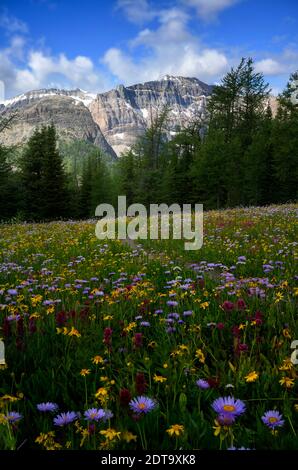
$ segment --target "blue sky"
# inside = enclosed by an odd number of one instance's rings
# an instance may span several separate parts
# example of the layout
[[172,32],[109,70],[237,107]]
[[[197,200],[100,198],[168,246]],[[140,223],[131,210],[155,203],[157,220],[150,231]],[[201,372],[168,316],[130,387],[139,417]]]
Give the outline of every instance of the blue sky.
[[298,10],[297,0],[127,0],[2,0],[0,10],[0,77],[5,98],[33,89],[55,86],[69,88],[79,87],[92,92],[105,91],[120,83],[127,85],[161,78],[164,74],[194,76],[208,83],[217,83],[223,75],[243,57],[253,56],[257,70],[263,72],[275,94],[283,89],[291,72],[298,68]]

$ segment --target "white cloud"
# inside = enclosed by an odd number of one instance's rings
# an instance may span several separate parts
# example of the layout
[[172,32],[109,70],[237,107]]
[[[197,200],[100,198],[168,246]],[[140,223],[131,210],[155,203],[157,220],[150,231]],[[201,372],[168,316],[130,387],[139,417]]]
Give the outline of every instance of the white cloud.
[[68,58],[65,54],[53,55],[46,53],[42,50],[32,50],[27,52],[25,47],[26,43],[22,37],[12,37],[9,47],[0,50],[0,80],[5,84],[5,97],[8,98],[17,94],[34,89],[57,86],[57,87],[74,88],[78,87],[97,92],[109,88],[110,84],[107,79],[95,66],[91,59],[85,56],[78,56],[72,59]]
[[158,11],[153,8],[149,4],[147,0],[118,0],[116,8],[122,10],[128,19],[130,21],[137,24],[142,24],[150,21],[154,19],[158,15]]
[[4,29],[9,33],[26,33],[28,32],[28,28],[25,22],[8,13],[8,12],[5,8],[2,13],[0,15],[0,27]]
[[182,0],[185,5],[196,8],[198,14],[203,20],[209,21],[215,19],[218,14],[222,11],[236,4],[240,0]]
[[255,63],[255,70],[264,74],[265,75],[278,75],[284,72],[284,67],[285,66],[276,60],[271,58],[267,58],[267,59],[260,60],[256,62]]
[[[211,81],[227,70],[228,60],[224,53],[216,49],[204,46],[198,39],[191,35],[187,28],[188,16],[185,12],[175,8],[159,12],[159,26],[155,29],[144,28],[130,43],[131,49],[130,54],[118,48],[112,48],[107,51],[103,58],[104,63],[117,78],[126,84],[130,84],[140,81],[158,79],[167,74],[187,76],[196,76],[202,80]],[[135,49],[141,45],[146,52],[140,59],[133,59]]]

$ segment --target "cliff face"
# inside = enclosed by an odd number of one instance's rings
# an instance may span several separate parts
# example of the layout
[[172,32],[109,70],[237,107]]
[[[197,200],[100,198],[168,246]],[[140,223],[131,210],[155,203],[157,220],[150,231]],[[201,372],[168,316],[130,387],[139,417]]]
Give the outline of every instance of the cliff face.
[[106,93],[98,94],[94,100],[90,102],[89,107],[94,120],[98,124],[109,143],[118,155],[124,150],[131,146],[150,124],[152,117],[166,105],[169,107],[169,118],[167,128],[169,136],[174,135],[178,128],[185,126],[195,119],[204,119],[205,115],[207,99],[212,94],[212,87],[207,85],[195,78],[174,77],[166,76],[163,80],[144,83],[126,87],[122,85]]
[[12,114],[16,115],[14,120],[10,128],[6,129],[1,136],[2,142],[7,145],[21,144],[26,142],[33,132],[36,127],[45,124],[49,124],[53,122],[57,129],[58,135],[65,140],[76,140],[74,139],[86,140],[96,145],[113,158],[116,158],[116,154],[107,142],[100,129],[94,121],[90,112],[87,106],[94,97],[79,90],[69,91],[51,89],[49,90],[40,90],[24,94],[6,102],[0,111],[1,116],[6,117]]

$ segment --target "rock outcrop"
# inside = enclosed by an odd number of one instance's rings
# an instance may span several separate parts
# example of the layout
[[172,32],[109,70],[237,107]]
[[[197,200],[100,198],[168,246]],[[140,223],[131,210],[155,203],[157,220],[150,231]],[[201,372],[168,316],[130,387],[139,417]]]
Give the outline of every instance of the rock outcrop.
[[93,98],[80,90],[68,91],[62,90],[50,89],[48,90],[42,90],[26,93],[4,103],[5,107],[0,110],[1,116],[7,117],[13,113],[16,115],[12,125],[1,134],[1,141],[7,145],[20,144],[25,143],[32,134],[35,128],[44,124],[54,123],[57,129],[58,135],[64,140],[73,140],[77,139],[89,141],[100,148],[107,154],[116,159],[116,154],[106,140],[99,127],[94,121],[90,112],[87,106]]
[[169,117],[167,127],[169,137],[174,134],[181,128],[196,119],[203,119],[205,115],[207,98],[212,94],[212,87],[195,78],[165,76],[164,79],[126,87],[122,85],[108,92],[100,94],[88,105],[94,120],[100,127],[108,142],[118,155],[131,146],[150,124],[152,117],[162,110],[165,105],[169,107]]

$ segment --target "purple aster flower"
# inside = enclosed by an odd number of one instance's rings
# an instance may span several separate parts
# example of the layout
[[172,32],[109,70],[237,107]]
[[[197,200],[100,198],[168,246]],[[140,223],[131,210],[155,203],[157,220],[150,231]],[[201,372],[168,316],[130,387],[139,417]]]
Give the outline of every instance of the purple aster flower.
[[18,291],[15,289],[8,289],[7,292],[9,295],[14,296],[18,294]]
[[176,332],[176,328],[174,327],[168,327],[167,329],[166,327],[166,331],[168,334],[175,333]]
[[140,415],[141,414],[146,414],[153,410],[157,405],[155,401],[148,397],[142,396],[140,396],[133,399],[129,402],[129,406],[133,412]]
[[6,416],[7,421],[10,423],[15,423],[21,420],[23,416],[19,413],[18,412],[10,411]]
[[18,313],[17,315],[8,315],[10,316],[6,317],[7,321],[11,322],[12,321],[17,321],[21,319],[21,317]]
[[270,410],[266,412],[265,413],[261,418],[263,422],[263,423],[271,429],[273,430],[277,427],[280,427],[284,425],[284,422],[282,414],[275,410]]
[[238,447],[230,447],[226,450],[235,451],[240,451],[253,450],[249,448],[246,448],[242,446],[243,447],[236,448]]
[[159,314],[163,313],[163,310],[161,309],[157,309],[156,311],[155,309],[155,314]]
[[88,421],[96,421],[103,420],[105,417],[105,412],[103,409],[91,408],[84,412],[85,419]]
[[105,416],[104,414],[103,421],[105,422],[112,418],[115,415],[112,413],[113,412],[107,409],[104,410]]
[[200,380],[196,381],[196,385],[201,389],[203,390],[211,388],[210,387],[209,383],[206,380],[202,379],[198,379]]
[[72,411],[71,412],[61,413],[61,414],[56,416],[53,421],[56,426],[63,426],[71,423],[75,420],[76,420],[78,416],[76,412]]
[[150,322],[144,321],[143,320],[140,324],[140,326],[146,327],[150,327]]
[[177,312],[171,312],[173,313],[169,313],[168,316],[169,319],[173,319],[177,320],[181,317],[180,316]]
[[175,307],[178,306],[178,302],[173,300],[169,300],[168,302],[167,300],[167,306],[171,307]]
[[183,314],[184,317],[192,316],[193,315],[193,311],[189,310],[188,311],[184,311]]
[[220,415],[226,415],[234,417],[234,418],[244,413],[246,408],[244,403],[242,401],[231,396],[227,396],[229,397],[221,397],[215,400],[212,405],[213,410],[217,412]]
[[222,413],[217,416],[217,420],[220,425],[223,426],[229,426],[233,424],[235,420],[235,415],[230,414],[226,413]]
[[37,404],[37,409],[42,412],[54,412],[58,410],[58,405],[55,403],[50,402],[47,402],[43,403]]

